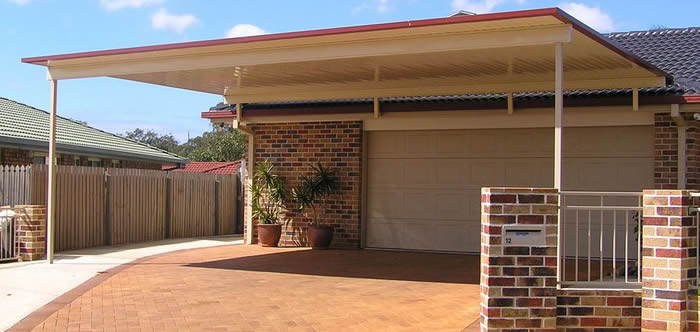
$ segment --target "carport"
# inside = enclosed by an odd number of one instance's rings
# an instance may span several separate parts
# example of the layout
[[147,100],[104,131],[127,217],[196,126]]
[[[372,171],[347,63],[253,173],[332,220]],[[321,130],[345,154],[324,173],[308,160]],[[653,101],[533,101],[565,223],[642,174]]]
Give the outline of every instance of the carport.
[[[249,125],[255,116],[244,111],[247,104],[368,98],[373,100],[373,111],[359,115],[364,124],[363,178],[361,211],[365,246],[446,251],[479,251],[461,237],[449,238],[451,234],[478,233],[478,211],[469,212],[466,222],[453,223],[446,213],[462,214],[461,206],[478,207],[477,183],[461,182],[457,187],[449,176],[454,169],[489,170],[511,164],[523,172],[509,175],[504,171],[492,180],[502,185],[514,185],[523,177],[536,173],[538,180],[533,185],[567,189],[567,181],[574,182],[579,169],[589,169],[586,162],[612,157],[604,148],[608,141],[631,137],[631,146],[637,139],[648,140],[649,132],[639,128],[612,129],[613,136],[599,136],[595,130],[571,130],[572,141],[603,137],[586,160],[568,163],[565,159],[563,90],[633,89],[633,96],[628,109],[631,114],[639,109],[638,88],[667,86],[665,73],[613,44],[596,32],[557,8],[445,18],[245,37],[27,58],[23,62],[46,66],[52,90],[51,110],[52,119],[49,159],[55,158],[55,122],[58,80],[94,77],[110,77],[221,95],[226,103],[237,105],[234,126],[249,134],[248,174],[255,163],[256,137]],[[508,107],[496,116],[482,121],[431,117],[436,113],[384,114],[380,100],[385,98],[505,93],[508,97]],[[520,116],[513,106],[513,93],[553,91],[555,96],[554,108]],[[642,115],[616,119],[605,114],[580,112],[571,115],[571,123],[607,122],[609,126],[633,124]],[[343,118],[337,114],[302,114],[278,114],[267,117],[268,122],[287,123],[292,115],[299,121],[331,121]],[[48,234],[49,262],[52,252],[55,181],[49,180]],[[383,220],[393,208],[401,212],[393,219],[410,218],[433,221],[429,224],[418,222],[385,231],[392,220]],[[646,154],[642,151],[622,163],[640,164],[631,171],[647,174]],[[397,178],[392,183],[392,170],[401,169],[404,179],[412,174],[425,182],[408,184]],[[385,194],[401,194],[401,206],[381,206]],[[421,149],[421,142],[442,141],[447,150]],[[251,210],[246,208],[247,241],[253,237]],[[476,177],[495,176],[493,172],[472,171]],[[529,124],[529,130],[503,130]],[[442,178],[419,176],[426,173],[446,175]],[[475,142],[465,149],[465,141]]]

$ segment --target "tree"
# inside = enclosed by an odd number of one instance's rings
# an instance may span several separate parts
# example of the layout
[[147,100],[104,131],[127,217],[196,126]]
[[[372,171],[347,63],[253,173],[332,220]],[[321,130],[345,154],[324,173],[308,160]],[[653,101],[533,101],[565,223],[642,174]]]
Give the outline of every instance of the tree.
[[206,132],[201,136],[196,137],[181,146],[179,152],[182,155],[187,157],[192,161],[234,161],[243,158],[245,146],[245,135],[241,132],[235,129],[227,131],[218,131]]
[[243,158],[245,146],[245,135],[236,129],[232,129],[219,131],[205,132],[200,136],[190,139],[187,143],[179,144],[172,134],[161,135],[151,130],[145,130],[138,128],[132,131],[128,131],[121,136],[165,150],[179,155],[194,161],[235,161]]
[[178,148],[179,144],[172,134],[166,134],[162,135],[155,132],[149,129],[144,131],[143,129],[137,128],[132,131],[124,133],[122,136],[139,142],[144,143],[169,152],[177,153]]

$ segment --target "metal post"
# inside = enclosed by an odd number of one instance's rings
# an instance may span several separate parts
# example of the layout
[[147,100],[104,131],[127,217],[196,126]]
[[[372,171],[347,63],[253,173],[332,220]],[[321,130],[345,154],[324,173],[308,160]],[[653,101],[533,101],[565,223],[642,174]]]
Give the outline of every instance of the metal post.
[[50,80],[51,92],[49,141],[48,161],[48,178],[47,191],[48,195],[47,200],[47,229],[46,233],[47,261],[49,264],[53,264],[54,256],[55,236],[54,232],[55,214],[56,190],[55,182],[56,174],[56,165],[55,161],[56,155],[56,125],[57,103],[57,80],[52,79]]

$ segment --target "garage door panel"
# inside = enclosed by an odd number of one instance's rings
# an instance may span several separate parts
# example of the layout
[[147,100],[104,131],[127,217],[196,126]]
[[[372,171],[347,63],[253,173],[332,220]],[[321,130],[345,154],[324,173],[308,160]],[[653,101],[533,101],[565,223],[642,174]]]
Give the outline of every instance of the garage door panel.
[[471,211],[469,205],[464,204],[470,199],[466,191],[460,191],[458,192],[439,192],[435,194],[436,208],[436,215],[439,220],[465,220]]
[[368,217],[372,219],[379,218],[401,218],[404,204],[403,203],[403,193],[395,191],[369,190],[368,193]]
[[436,163],[436,185],[440,187],[451,188],[457,188],[462,187],[467,184],[466,178],[470,171],[470,164],[463,160],[455,159],[449,159]]
[[471,162],[472,166],[471,168],[470,185],[479,186],[477,185],[488,183],[488,186],[501,186],[504,182],[505,169],[502,161],[486,160],[476,160]]
[[[548,129],[503,130],[404,131],[384,132],[373,132],[369,134],[367,247],[425,250],[478,252],[480,241],[480,188],[488,186],[518,186],[551,187],[553,183],[553,129]],[[564,136],[564,189],[569,190],[636,191],[653,185],[653,127],[612,127],[608,128],[566,128]]]
[[430,187],[435,185],[436,181],[436,174],[437,172],[436,167],[438,163],[434,160],[418,159],[419,160],[404,161],[402,166],[404,170],[403,175],[404,178],[402,183],[410,187],[422,186],[423,187]]
[[470,140],[469,136],[464,132],[451,131],[453,132],[443,132],[437,134],[437,154],[444,155],[454,157],[462,156],[469,151],[468,149]]
[[374,187],[389,187],[401,185],[403,180],[403,165],[407,162],[399,159],[370,159],[367,166],[373,171],[368,173],[368,181],[373,184]]

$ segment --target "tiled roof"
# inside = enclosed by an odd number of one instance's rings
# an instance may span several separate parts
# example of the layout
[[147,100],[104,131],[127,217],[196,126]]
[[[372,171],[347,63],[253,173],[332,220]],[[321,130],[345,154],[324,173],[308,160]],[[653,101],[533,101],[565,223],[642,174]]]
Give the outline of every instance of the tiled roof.
[[[57,130],[56,137],[58,153],[70,153],[96,155],[120,159],[131,159],[170,163],[183,163],[187,160],[172,153],[82,124],[76,121],[61,117],[57,117]],[[38,147],[44,147],[48,146],[49,126],[49,113],[39,109],[5,98],[0,97],[0,142],[9,145],[20,145]]]
[[611,33],[606,36],[628,50],[653,64],[673,76],[677,86],[684,88],[690,93],[700,93],[700,28],[696,27],[689,28],[657,29],[643,31]]
[[183,168],[170,169],[171,171],[182,172],[199,173],[222,174],[237,174],[240,167],[240,161],[236,161],[232,162],[192,162],[185,164]]

